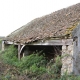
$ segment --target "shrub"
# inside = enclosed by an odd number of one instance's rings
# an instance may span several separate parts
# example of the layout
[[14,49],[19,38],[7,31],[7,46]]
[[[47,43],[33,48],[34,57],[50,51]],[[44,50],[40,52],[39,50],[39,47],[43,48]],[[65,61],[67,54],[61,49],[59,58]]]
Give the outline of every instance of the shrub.
[[16,63],[18,61],[17,56],[17,49],[12,45],[10,46],[6,49],[2,55],[2,57],[6,64],[7,63],[13,65],[15,65],[15,61]]
[[[3,60],[7,63],[11,65],[13,65],[19,69],[20,71],[25,73],[32,76],[30,77],[33,78],[31,77],[36,78],[37,76],[43,80],[41,77],[41,75],[47,74],[48,77],[49,75],[50,80],[80,80],[80,76],[77,76],[65,74],[62,76],[60,75],[61,69],[61,65],[62,67],[61,61],[62,57],[58,56],[56,58],[49,60],[51,61],[47,63],[47,61],[44,56],[45,55],[40,55],[41,52],[35,52],[28,56],[23,57],[20,62],[19,60],[18,62],[17,54],[17,50],[13,45],[11,46],[3,52],[2,52],[1,56],[2,55]],[[11,75],[6,75],[7,78],[11,77],[9,76]],[[3,75],[2,78],[3,79],[4,79]],[[47,80],[47,78],[45,79]]]
[[[45,67],[45,66],[47,62],[45,58],[44,57],[44,56],[37,54],[34,53],[28,56],[23,57],[21,60],[20,64],[17,66],[21,69],[20,70],[24,71],[29,70],[31,73],[31,69],[33,74],[33,72],[37,73],[36,72],[41,73],[41,71],[40,70]],[[40,72],[38,72],[38,71],[39,71]]]
[[35,64],[33,64],[30,68],[28,72],[29,73],[35,75],[40,75],[41,73],[41,75],[46,72],[46,68],[41,66],[39,67]]
[[46,67],[48,75],[52,77],[53,79],[51,80],[58,80],[59,77],[60,79],[61,74],[60,76],[62,64],[61,62],[61,58],[62,57],[58,56],[54,58],[50,60],[50,61],[47,65],[47,69]]

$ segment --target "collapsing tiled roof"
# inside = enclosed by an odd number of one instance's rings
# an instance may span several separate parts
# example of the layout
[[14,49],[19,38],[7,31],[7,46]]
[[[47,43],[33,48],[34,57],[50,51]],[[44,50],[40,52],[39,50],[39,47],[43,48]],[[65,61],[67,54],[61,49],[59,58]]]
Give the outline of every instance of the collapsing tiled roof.
[[77,4],[72,6],[70,6],[70,7],[59,10],[48,15],[35,19],[27,24],[23,26],[17,30],[13,32],[9,35],[6,37],[6,40],[14,41],[15,42],[19,42],[26,43],[31,42],[37,40],[48,38],[51,38],[64,36],[70,33],[77,24],[79,23],[80,19],[80,3]]

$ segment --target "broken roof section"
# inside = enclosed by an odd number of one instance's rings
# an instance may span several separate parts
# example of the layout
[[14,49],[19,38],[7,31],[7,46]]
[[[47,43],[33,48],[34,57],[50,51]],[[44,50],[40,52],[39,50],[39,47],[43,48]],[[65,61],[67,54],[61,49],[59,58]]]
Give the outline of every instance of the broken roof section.
[[39,40],[49,38],[62,38],[62,37],[67,35],[70,34],[77,24],[79,23],[80,19],[80,3],[77,4],[72,6],[71,6],[67,8],[62,9],[57,11],[45,16],[32,20],[32,21],[25,25],[13,32],[5,38],[5,40],[14,41],[14,42],[27,43],[32,42],[36,40]]

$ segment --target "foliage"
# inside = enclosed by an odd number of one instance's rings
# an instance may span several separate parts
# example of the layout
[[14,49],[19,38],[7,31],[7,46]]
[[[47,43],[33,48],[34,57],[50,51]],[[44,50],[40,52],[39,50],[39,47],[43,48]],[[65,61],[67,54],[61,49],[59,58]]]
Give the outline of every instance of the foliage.
[[3,53],[2,56],[3,59],[5,63],[12,64],[13,65],[18,61],[17,56],[17,50],[12,44],[10,47],[9,45],[9,49],[8,47],[4,52],[5,53],[1,52]]
[[37,75],[41,75],[46,72],[47,72],[45,67],[39,66],[41,67],[37,67],[37,65],[35,64],[33,64],[28,71],[28,74],[36,76]]
[[[48,62],[45,58],[44,55],[40,55],[41,52],[35,52],[28,56],[23,57],[20,61],[18,61],[17,56],[17,50],[13,45],[11,46],[3,52],[1,52],[2,54],[1,53],[2,57],[3,61],[4,61],[9,64],[12,65],[14,65],[19,71],[20,69],[19,73],[21,70],[21,74],[23,72],[25,75],[26,73],[28,77],[32,79],[31,80],[35,79],[33,80],[39,80],[37,79],[42,80],[46,80],[44,79],[49,80],[80,80],[80,76],[68,75],[66,72],[65,74],[61,76],[60,73],[61,73],[61,69],[62,65],[61,60],[63,57],[64,56],[59,57],[61,56],[58,56],[52,59]],[[12,80],[13,75],[12,77],[11,72],[7,72],[7,73],[6,75],[1,77],[0,79],[3,80],[7,80],[11,79]],[[44,74],[44,78],[43,76]]]
[[[33,65],[36,64],[36,66],[40,67],[41,66],[45,66],[46,62],[45,58],[41,55],[40,57],[39,54],[31,54],[31,55],[24,57],[21,59],[21,65],[20,63],[21,68],[26,68],[24,67],[29,68]],[[26,64],[26,65],[25,66],[25,64]]]
[[54,77],[54,80],[58,79],[59,77],[60,79],[61,74],[60,76],[62,64],[61,61],[61,57],[59,56],[55,57],[57,58],[51,59],[52,60],[48,63],[47,68],[47,72],[53,79]]
[[47,62],[43,55],[39,55],[39,52],[35,54],[36,53],[34,53],[28,56],[22,58],[20,64],[18,66],[20,69],[21,70],[24,72],[26,72],[28,74],[32,74],[36,75],[43,74],[45,72],[46,72],[45,66]]
[[37,74],[38,71],[38,74],[42,74],[42,73],[46,72],[45,66],[47,62],[44,56],[39,54],[42,52],[35,52],[32,54],[28,56],[23,57],[20,61],[18,61],[17,56],[17,50],[13,45],[11,46],[3,52],[1,53],[3,53],[2,56],[3,59],[5,63],[7,63],[11,65],[13,65],[22,72],[28,71],[28,72],[32,73]]
[[62,76],[61,76],[59,80],[80,80],[80,76],[71,75],[65,74]]

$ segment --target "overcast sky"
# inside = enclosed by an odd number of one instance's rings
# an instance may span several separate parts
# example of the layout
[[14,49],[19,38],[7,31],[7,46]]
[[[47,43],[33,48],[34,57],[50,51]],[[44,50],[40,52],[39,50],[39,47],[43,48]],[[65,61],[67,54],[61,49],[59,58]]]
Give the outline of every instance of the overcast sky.
[[45,16],[43,15],[49,14],[60,9],[65,8],[72,5],[80,2],[80,0],[0,0],[0,36],[6,36],[8,35],[13,31],[26,24],[32,20],[38,17]]

